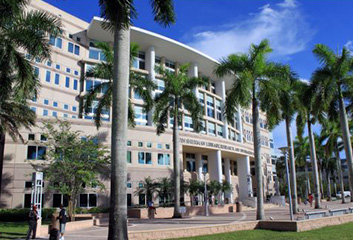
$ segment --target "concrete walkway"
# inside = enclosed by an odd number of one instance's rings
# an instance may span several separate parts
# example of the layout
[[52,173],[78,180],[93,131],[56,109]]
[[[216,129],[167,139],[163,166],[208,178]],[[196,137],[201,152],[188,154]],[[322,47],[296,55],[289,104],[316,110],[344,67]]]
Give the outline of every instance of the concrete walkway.
[[[140,231],[183,228],[187,228],[201,226],[211,226],[223,224],[228,224],[236,222],[251,221],[256,220],[256,213],[255,209],[250,211],[245,211],[241,213],[231,213],[215,215],[207,217],[203,216],[198,216],[179,219],[129,219],[129,226],[128,228],[130,232],[136,231]],[[89,240],[107,239],[108,229],[107,220],[103,222],[103,226],[91,228],[73,232],[69,232],[65,234],[65,240],[78,240],[80,239]],[[299,205],[300,213],[295,215],[295,218],[303,219],[304,211],[321,211],[325,209],[335,209],[353,207],[353,203],[341,204],[340,200],[331,202],[322,202],[322,209],[315,210],[314,208],[311,208],[309,204],[305,205],[303,204]],[[266,219],[283,220],[289,220],[289,212],[288,207],[278,207],[265,210]]]

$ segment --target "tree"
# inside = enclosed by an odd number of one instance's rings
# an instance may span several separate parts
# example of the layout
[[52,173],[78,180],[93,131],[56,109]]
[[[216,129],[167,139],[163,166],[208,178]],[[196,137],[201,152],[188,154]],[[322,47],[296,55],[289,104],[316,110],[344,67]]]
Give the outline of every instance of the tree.
[[[227,96],[225,107],[225,115],[230,123],[234,123],[234,115],[239,105],[245,108],[252,106],[254,142],[255,172],[257,185],[257,219],[262,221],[265,217],[263,204],[264,200],[263,192],[263,172],[261,156],[260,126],[259,115],[260,102],[261,104],[261,109],[270,116],[278,115],[268,119],[269,127],[273,126],[278,123],[274,121],[280,118],[278,109],[280,109],[280,100],[276,88],[277,84],[274,84],[273,77],[279,77],[283,72],[283,67],[268,61],[267,56],[272,50],[269,45],[268,40],[264,40],[258,45],[251,44],[248,54],[232,54],[225,58],[221,59],[219,64],[215,67],[215,74],[220,77],[231,76],[234,78],[234,83]],[[271,108],[265,105],[268,102],[272,102]]]
[[309,176],[307,158],[308,158],[310,154],[310,150],[309,141],[308,137],[304,137],[300,136],[301,137],[296,137],[296,139],[294,142],[295,155],[296,159],[296,163],[298,167],[304,168],[305,173],[306,183],[305,199],[308,199],[308,194],[311,193],[310,179]]
[[147,202],[147,203],[152,202],[153,202],[153,194],[158,191],[157,190],[158,184],[149,176],[150,177],[145,177],[143,182],[141,182],[143,185],[144,186],[140,188],[140,187],[135,191],[135,195],[144,194],[145,194]]
[[[121,240],[128,239],[127,222],[126,177],[127,179],[126,166],[126,152],[128,108],[129,63],[130,27],[133,19],[137,18],[137,12],[134,6],[134,2],[126,0],[99,0],[99,4],[101,9],[101,16],[105,19],[103,26],[108,29],[113,33],[114,39],[113,50],[114,48],[113,74],[112,111],[112,141],[111,145],[112,163],[111,199],[110,202],[109,225],[108,240],[118,239]],[[174,8],[172,0],[151,0],[153,16],[155,21],[165,26],[175,22]]]
[[174,189],[174,211],[173,218],[181,218],[180,209],[180,167],[179,144],[179,123],[181,120],[181,114],[184,108],[191,116],[194,131],[200,131],[201,129],[202,108],[193,90],[200,85],[205,85],[208,83],[208,79],[199,77],[188,77],[188,72],[189,64],[185,64],[180,66],[176,73],[170,73],[162,68],[158,69],[165,82],[165,91],[155,98],[155,106],[154,121],[157,127],[157,134],[159,135],[164,132],[166,127],[168,124],[168,116],[173,117],[173,151]]
[[319,115],[322,113],[317,109],[314,108],[314,102],[313,104],[314,98],[313,91],[314,87],[306,83],[301,82],[297,90],[298,98],[300,102],[297,107],[298,109],[298,114],[296,120],[297,130],[297,134],[300,138],[303,134],[304,128],[307,124],[310,150],[310,157],[312,165],[312,169],[314,181],[315,208],[321,208],[321,204],[320,200],[321,198],[320,189],[319,172],[317,158],[316,154],[315,141],[314,135],[312,129],[312,124],[316,122],[317,118],[323,117]]
[[164,178],[159,178],[157,184],[157,192],[159,197],[162,201],[164,207],[166,207],[169,201],[170,201],[170,197],[172,196],[172,189],[173,185],[171,179],[167,177],[162,177]]
[[58,120],[54,122],[44,122],[43,133],[46,139],[45,146],[46,146],[45,161],[40,164],[31,163],[35,168],[43,171],[46,180],[49,181],[49,189],[68,196],[68,213],[71,219],[74,220],[74,212],[79,194],[84,191],[84,187],[91,188],[95,191],[100,189],[104,189],[104,185],[100,180],[99,175],[105,175],[108,171],[110,157],[107,150],[99,143],[95,137],[89,136],[81,137],[84,132],[72,130],[69,122]]
[[[338,121],[327,121],[322,124],[322,128],[320,136],[320,142],[325,143],[324,145],[325,153],[327,157],[335,156],[336,162],[336,167],[332,169],[337,169],[338,171],[338,176],[340,184],[340,188],[342,193],[344,192],[344,182],[342,169],[342,165],[339,153],[341,151],[340,146],[341,144],[342,132]],[[345,198],[343,196],[342,200],[342,203],[345,203]]]
[[[222,189],[222,185],[219,181],[215,180],[211,180],[208,184],[207,189],[209,191],[209,195],[214,196],[218,196]],[[215,204],[215,202],[212,202],[212,204]]]
[[22,127],[29,128],[35,124],[35,114],[30,109],[26,101],[35,97],[40,84],[31,64],[25,57],[26,52],[30,59],[38,58],[39,60],[50,59],[51,49],[47,37],[49,34],[56,36],[61,33],[60,22],[54,17],[42,11],[24,11],[29,2],[28,0],[4,0],[0,2],[0,40],[0,104],[0,194],[1,196],[2,174],[4,156],[5,138],[7,132],[15,142],[18,138],[23,141],[19,129]]
[[199,195],[203,195],[204,193],[204,186],[203,182],[202,182],[198,180],[192,180],[189,184],[188,190],[191,200],[191,205],[193,205],[193,197]]
[[232,192],[233,188],[232,184],[225,180],[223,180],[221,186],[221,191],[223,194],[226,193]]
[[[317,44],[312,52],[317,58],[321,65],[314,73],[312,78],[316,89],[317,102],[324,106],[326,108],[332,108],[333,105],[338,109],[340,121],[340,126],[342,130],[342,138],[346,155],[348,168],[350,187],[351,193],[353,193],[353,163],[352,148],[347,115],[346,110],[344,92],[353,90],[352,79],[353,81],[353,58],[348,50],[345,46],[340,53],[335,54],[334,51],[327,46],[322,44]],[[328,111],[329,118],[336,116],[335,111]],[[353,201],[353,195],[351,194],[351,201]]]
[[[112,103],[113,81],[113,69],[114,53],[112,48],[109,43],[100,42],[95,44],[97,48],[101,49],[104,56],[105,56],[105,60],[97,64],[86,73],[86,81],[92,81],[91,78],[97,78],[106,80],[95,86],[83,97],[85,112],[92,112],[91,109],[93,105],[94,101],[98,101],[96,112],[94,117],[97,128],[101,126],[102,115],[110,110]],[[130,48],[130,80],[129,82],[130,86],[136,93],[140,95],[145,104],[144,107],[144,111],[148,112],[151,108],[153,103],[152,91],[157,87],[153,80],[140,74],[133,72],[131,68],[134,59],[138,56],[139,50],[139,46],[135,43],[131,43]],[[130,99],[129,98],[128,107],[128,120],[130,126],[135,126],[135,116],[133,107]]]

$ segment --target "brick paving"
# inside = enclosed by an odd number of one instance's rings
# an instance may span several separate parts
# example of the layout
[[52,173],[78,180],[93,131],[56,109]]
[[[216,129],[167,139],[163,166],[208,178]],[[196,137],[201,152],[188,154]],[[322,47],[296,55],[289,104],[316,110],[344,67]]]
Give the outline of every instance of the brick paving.
[[[187,217],[180,219],[129,219],[129,231],[145,231],[150,230],[173,229],[185,228],[203,226],[222,224],[228,224],[238,222],[256,220],[256,210],[251,210],[249,211],[245,211],[241,213],[232,213],[213,215],[208,217],[204,216]],[[87,229],[83,229],[79,231],[69,232],[65,234],[65,240],[77,240],[81,239],[88,240],[93,240],[106,239],[108,231],[108,223],[106,219],[101,226],[97,226]],[[321,211],[327,209],[336,209],[353,207],[353,203],[349,203],[343,204],[339,201],[335,201],[331,202],[322,202],[322,209],[315,209],[308,204],[307,205],[301,204],[299,206],[301,212],[295,215],[295,219],[302,219],[304,215],[304,211]],[[284,207],[278,207],[267,209],[265,211],[267,221],[271,218],[275,220],[289,220],[289,211],[288,206]]]

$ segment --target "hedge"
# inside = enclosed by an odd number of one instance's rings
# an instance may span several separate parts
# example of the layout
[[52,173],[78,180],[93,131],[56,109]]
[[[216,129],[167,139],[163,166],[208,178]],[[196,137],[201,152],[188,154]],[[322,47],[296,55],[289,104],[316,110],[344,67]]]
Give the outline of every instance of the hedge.
[[[18,222],[27,221],[30,209],[26,208],[15,208],[13,209],[0,209],[0,222]],[[52,215],[56,210],[56,208],[44,208],[42,214],[42,218],[44,221],[49,220],[50,220]]]

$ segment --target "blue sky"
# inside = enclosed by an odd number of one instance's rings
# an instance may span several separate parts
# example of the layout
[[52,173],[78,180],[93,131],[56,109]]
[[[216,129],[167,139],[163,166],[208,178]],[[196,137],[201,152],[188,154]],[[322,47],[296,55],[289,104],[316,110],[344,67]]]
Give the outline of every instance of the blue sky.
[[[310,79],[311,74],[319,64],[311,52],[316,43],[326,44],[335,49],[345,46],[352,47],[353,37],[351,30],[353,23],[352,13],[353,1],[343,0],[279,0],[206,0],[176,0],[175,5],[177,20],[176,24],[168,28],[164,28],[153,22],[149,2],[145,0],[135,0],[136,7],[139,13],[138,19],[134,20],[134,25],[166,36],[194,47],[217,59],[230,53],[245,52],[251,43],[257,43],[267,37],[274,51],[271,55],[271,60],[283,63],[290,64],[302,79]],[[61,9],[89,22],[93,16],[99,16],[98,0],[44,0]],[[280,124],[274,131],[275,147],[286,146],[284,124]],[[294,135],[296,130],[293,125],[292,130]],[[320,126],[315,126],[317,132]]]

